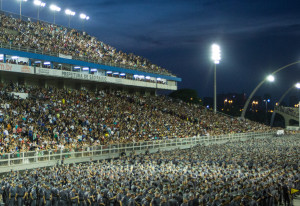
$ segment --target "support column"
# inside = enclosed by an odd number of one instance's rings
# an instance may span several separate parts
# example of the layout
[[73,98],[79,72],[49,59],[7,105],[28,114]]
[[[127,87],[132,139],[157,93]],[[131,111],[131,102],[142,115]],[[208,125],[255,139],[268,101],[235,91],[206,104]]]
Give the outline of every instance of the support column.
[[288,127],[289,125],[290,119],[288,117],[284,117],[285,125],[285,127]]
[[3,62],[6,63],[6,54],[3,54]]
[[28,64],[30,66],[32,66],[32,62],[30,58]]
[[52,61],[51,63],[51,69],[53,69],[54,68],[53,63]]

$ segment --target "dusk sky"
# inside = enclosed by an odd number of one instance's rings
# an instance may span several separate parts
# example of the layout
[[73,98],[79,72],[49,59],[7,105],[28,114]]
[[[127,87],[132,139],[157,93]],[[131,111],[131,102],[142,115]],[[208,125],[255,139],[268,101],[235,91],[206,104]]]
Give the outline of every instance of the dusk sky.
[[[300,60],[300,0],[294,0],[169,0],[55,0],[44,0],[49,5],[53,2],[63,9],[56,17],[56,23],[67,26],[68,19],[64,14],[64,10],[68,8],[77,12],[76,16],[71,21],[71,26],[78,29],[82,29],[83,25],[79,19],[78,14],[82,12],[90,16],[90,20],[84,24],[85,30],[90,34],[95,36],[100,40],[120,50],[146,57],[154,63],[164,67],[183,79],[178,88],[189,88],[196,89],[201,97],[213,95],[213,65],[210,59],[210,47],[212,43],[217,43],[221,46],[222,54],[221,63],[217,66],[218,92],[245,92],[249,94],[256,85],[269,73],[284,65]],[[276,82],[264,85],[258,93],[269,93],[274,97],[279,96],[293,84],[300,80],[299,76],[300,63],[279,73],[276,77]],[[36,19],[37,13],[37,8],[33,6],[32,0],[22,4],[22,14]],[[19,14],[19,4],[17,0],[3,0],[3,10]],[[41,10],[40,19],[46,21],[53,22],[53,14],[48,7]],[[300,92],[294,93],[299,96]]]

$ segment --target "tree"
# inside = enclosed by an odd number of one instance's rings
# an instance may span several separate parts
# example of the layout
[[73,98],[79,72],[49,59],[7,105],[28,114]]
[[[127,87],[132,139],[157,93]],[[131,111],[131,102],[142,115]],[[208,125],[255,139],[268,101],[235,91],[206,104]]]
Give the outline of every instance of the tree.
[[193,103],[197,104],[201,104],[202,106],[202,100],[199,98],[196,90],[190,89],[184,88],[186,89],[182,89],[172,92],[169,96],[175,99],[179,99],[185,102]]

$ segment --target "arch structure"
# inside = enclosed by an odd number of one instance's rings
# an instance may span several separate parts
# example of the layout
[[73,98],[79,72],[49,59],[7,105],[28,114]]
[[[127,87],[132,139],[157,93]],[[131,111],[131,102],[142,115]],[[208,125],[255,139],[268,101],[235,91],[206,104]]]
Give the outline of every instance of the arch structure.
[[276,106],[274,112],[275,112],[283,117],[285,122],[285,127],[291,126],[295,126],[290,124],[292,123],[291,122],[295,121],[299,123],[299,109],[297,108],[290,107]]

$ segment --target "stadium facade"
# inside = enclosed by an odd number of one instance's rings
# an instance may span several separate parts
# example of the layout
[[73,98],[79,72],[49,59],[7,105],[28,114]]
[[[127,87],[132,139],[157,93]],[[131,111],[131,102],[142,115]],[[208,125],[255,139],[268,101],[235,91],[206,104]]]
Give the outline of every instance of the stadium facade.
[[17,47],[0,43],[0,74],[1,82],[18,82],[19,84],[32,85],[43,87],[50,87],[76,89],[84,89],[93,90],[107,88],[111,89],[115,88],[120,89],[125,89],[147,93],[154,93],[158,90],[177,90],[177,83],[181,81],[181,79],[177,77],[158,74],[142,71],[119,67],[114,65],[110,65],[100,64],[94,61],[90,61],[87,59],[84,61],[72,56],[53,53],[42,53],[37,50],[26,48]]

